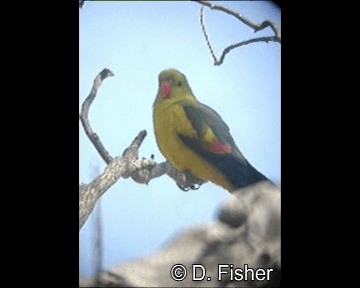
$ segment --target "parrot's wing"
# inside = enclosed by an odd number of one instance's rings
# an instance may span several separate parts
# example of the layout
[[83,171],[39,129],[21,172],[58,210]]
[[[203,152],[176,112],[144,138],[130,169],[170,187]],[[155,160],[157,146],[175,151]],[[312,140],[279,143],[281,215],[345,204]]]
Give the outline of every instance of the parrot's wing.
[[199,103],[193,103],[189,104],[184,102],[182,106],[188,119],[191,123],[193,128],[196,132],[196,137],[189,137],[179,134],[180,139],[188,146],[194,150],[204,150],[209,153],[214,154],[222,155],[226,154],[234,156],[245,161],[245,159],[236,145],[230,133],[229,128],[216,111],[206,105]]
[[235,188],[244,187],[263,180],[268,180],[265,176],[254,168],[244,157],[236,145],[231,135],[228,127],[217,112],[207,106],[200,103],[187,103],[183,102],[182,106],[187,117],[196,133],[196,137],[191,137],[178,133],[178,137],[186,146],[215,167],[226,177]]

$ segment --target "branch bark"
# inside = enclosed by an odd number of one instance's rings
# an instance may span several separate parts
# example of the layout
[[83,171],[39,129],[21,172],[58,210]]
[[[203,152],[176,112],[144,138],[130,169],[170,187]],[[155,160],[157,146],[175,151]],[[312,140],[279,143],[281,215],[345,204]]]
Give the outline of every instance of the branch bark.
[[94,80],[93,86],[90,93],[83,103],[80,118],[85,131],[90,140],[99,153],[103,159],[108,165],[112,160],[112,158],[108,152],[103,145],[98,136],[93,130],[88,119],[88,115],[90,107],[97,94],[97,92],[103,80],[109,77],[114,76],[114,74],[110,69],[105,68],[98,74]]
[[[234,49],[251,43],[260,42],[276,42],[281,43],[281,37],[280,32],[273,21],[266,20],[261,23],[255,23],[249,20],[243,16],[225,7],[211,3],[207,1],[193,1],[202,5],[200,12],[200,21],[203,33],[209,49],[212,56],[214,60],[214,65],[221,65],[223,62],[227,53]],[[243,41],[237,43],[229,46],[224,49],[221,56],[219,60],[217,58],[213,50],[205,27],[203,14],[204,6],[208,7],[213,10],[217,10],[222,11],[234,17],[243,23],[251,28],[256,32],[260,31],[268,27],[272,29],[274,36],[261,37],[253,38]]]
[[133,159],[130,154],[123,157],[117,157],[113,159],[105,169],[103,173],[98,176],[89,184],[81,184],[79,190],[79,231],[88,218],[94,207],[97,201],[116,181],[122,177],[126,178],[133,172],[138,169],[150,168],[154,164],[152,160],[141,160]]

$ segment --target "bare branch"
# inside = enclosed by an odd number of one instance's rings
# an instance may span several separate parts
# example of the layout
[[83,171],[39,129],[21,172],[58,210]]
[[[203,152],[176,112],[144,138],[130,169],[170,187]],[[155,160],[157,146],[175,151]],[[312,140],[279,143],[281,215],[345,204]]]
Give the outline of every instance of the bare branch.
[[[98,176],[89,184],[81,184],[79,191],[79,231],[88,218],[94,207],[97,201],[116,181],[122,177],[125,178],[129,177],[133,172],[139,169],[150,169],[150,167],[154,165],[154,162],[150,160],[138,160],[134,158],[135,153],[131,154],[126,152],[124,157],[117,157],[112,160],[105,169],[103,173]],[[141,131],[133,142],[134,143],[141,133]],[[131,146],[126,150],[132,151]]]
[[211,3],[207,1],[203,1],[199,0],[201,1],[193,1],[195,2],[202,5],[206,6],[212,9],[213,10],[217,10],[222,11],[228,14],[233,16],[246,25],[250,27],[255,31],[253,32],[257,32],[266,28],[269,27],[274,31],[275,36],[280,38],[280,34],[277,28],[276,27],[275,23],[269,20],[266,20],[259,24],[253,22],[249,20],[243,16],[225,7]]
[[[133,169],[126,171],[122,174],[123,179],[131,176],[133,180],[139,183],[144,183],[148,184],[150,180],[166,174],[170,177],[175,180],[177,184],[187,187],[196,184],[201,184],[204,182],[184,174],[173,167],[167,161],[157,165],[152,159],[146,160],[147,159],[138,160],[138,150],[147,134],[146,130],[142,130],[132,142],[130,146],[123,152],[123,157],[128,161],[127,165],[132,165]],[[98,136],[92,129],[88,118],[89,108],[97,94],[97,91],[103,80],[110,76],[114,76],[114,73],[105,67],[96,77],[92,89],[89,95],[83,103],[80,118],[86,133],[93,144],[106,163],[109,164],[113,159],[103,145]]]
[[[190,189],[192,190],[196,190],[195,185],[201,185],[206,182],[199,179],[194,178],[190,175],[182,172],[173,167],[168,161],[166,161],[159,164],[155,164],[151,169],[144,169],[135,171],[131,176],[134,181],[139,183],[148,184],[152,179],[160,177],[166,174],[175,181],[182,190],[186,190]],[[144,161],[146,160],[141,160]]]
[[207,35],[206,29],[204,23],[204,18],[203,14],[204,6],[202,6],[200,10],[200,21],[201,25],[205,38],[207,44],[211,54],[214,60],[214,63],[218,63],[218,61],[213,50],[209,40],[208,33]]
[[272,36],[268,37],[263,37],[253,38],[248,40],[242,41],[236,44],[231,45],[224,49],[224,50],[219,61],[215,62],[215,65],[221,65],[223,62],[226,54],[230,52],[232,50],[239,47],[244,46],[251,43],[258,42],[267,42],[272,41],[277,42],[276,38],[275,36]]
[[[200,12],[200,21],[203,33],[209,49],[212,56],[214,60],[214,65],[220,65],[222,64],[227,53],[234,49],[251,43],[258,42],[276,42],[281,43],[281,37],[280,32],[277,28],[274,22],[270,21],[271,20],[266,20],[259,24],[255,23],[251,21],[239,14],[227,8],[222,6],[216,5],[207,1],[193,1],[202,5]],[[260,31],[268,27],[272,29],[274,36],[262,37],[254,38],[231,45],[224,49],[219,61],[217,59],[210,43],[208,34],[207,34],[204,23],[204,18],[203,11],[204,5],[212,9],[222,11],[236,18],[243,23],[251,28],[256,32]]]
[[90,140],[94,145],[97,150],[105,162],[109,164],[113,159],[103,145],[98,136],[92,129],[90,123],[88,119],[88,114],[90,106],[97,94],[97,91],[101,84],[103,80],[114,75],[112,71],[106,68],[97,75],[94,81],[92,89],[89,95],[83,103],[81,112],[80,119],[83,125],[85,131]]
[[105,69],[96,76],[91,92],[83,103],[80,118],[87,135],[103,159],[108,164],[103,173],[98,176],[89,184],[81,184],[79,188],[79,230],[87,220],[95,205],[99,198],[121,177],[125,179],[131,177],[135,182],[148,184],[150,180],[166,174],[176,181],[177,184],[181,187],[193,189],[195,184],[201,185],[203,182],[179,171],[166,162],[160,164],[156,164],[152,157],[149,159],[138,159],[138,151],[147,134],[145,130],[139,132],[128,148],[125,149],[121,157],[112,158],[101,142],[97,134],[92,129],[88,119],[89,108],[92,103],[103,80],[114,75],[109,69]]
[[123,156],[126,157],[132,157],[136,159],[138,158],[138,150],[140,146],[145,138],[147,134],[148,133],[144,130],[142,130],[138,135],[132,142],[130,146],[123,152]]
[[103,173],[98,176],[89,184],[81,184],[79,191],[79,230],[87,220],[95,205],[98,200],[118,179],[132,177],[137,183],[147,183],[152,179],[159,177],[165,174],[169,175],[172,178],[181,186],[190,187],[195,184],[201,185],[203,182],[177,170],[167,162],[162,163],[157,165],[152,159],[137,159],[138,149],[143,140],[146,135],[146,131],[141,131],[133,141],[129,147],[125,150],[122,157],[117,157],[112,160],[105,169]]

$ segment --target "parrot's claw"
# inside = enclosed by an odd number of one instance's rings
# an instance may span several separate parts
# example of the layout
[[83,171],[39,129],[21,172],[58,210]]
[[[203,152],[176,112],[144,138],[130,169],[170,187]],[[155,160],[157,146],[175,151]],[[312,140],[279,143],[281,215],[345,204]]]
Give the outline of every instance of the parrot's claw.
[[191,186],[190,184],[190,189],[193,190],[198,190],[201,186],[203,184],[192,184]]
[[177,185],[182,191],[187,192],[190,190],[198,190],[201,186],[203,184],[192,184],[188,186],[182,185],[177,183]]
[[190,172],[186,171],[181,172],[184,174],[186,178],[186,182],[182,184],[176,183],[179,188],[183,191],[187,192],[190,190],[198,190],[204,182],[202,180],[195,178],[192,176],[191,176]]
[[190,190],[190,187],[181,185],[177,183],[176,182],[177,185],[182,191],[187,192]]

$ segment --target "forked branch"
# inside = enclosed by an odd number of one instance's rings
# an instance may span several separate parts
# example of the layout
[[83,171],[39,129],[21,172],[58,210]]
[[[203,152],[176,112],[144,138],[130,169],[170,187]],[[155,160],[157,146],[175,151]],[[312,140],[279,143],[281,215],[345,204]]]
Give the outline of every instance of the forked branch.
[[90,124],[88,117],[90,107],[97,94],[97,92],[103,80],[111,76],[114,76],[113,72],[105,68],[96,76],[90,93],[83,103],[80,118],[86,134],[102,158],[108,165],[102,173],[98,176],[89,184],[81,184],[79,188],[79,230],[87,220],[97,201],[118,179],[131,177],[135,182],[148,184],[150,180],[161,176],[165,174],[174,179],[177,184],[182,187],[192,187],[196,184],[202,184],[203,182],[179,171],[173,167],[167,162],[156,164],[152,157],[149,159],[138,159],[138,152],[141,145],[147,134],[145,130],[139,132],[128,148],[125,149],[121,157],[117,157],[113,158],[106,149],[102,143],[99,137],[93,130]]
[[[214,65],[221,65],[224,60],[226,55],[232,50],[251,43],[260,42],[276,42],[281,43],[281,37],[280,32],[276,26],[275,23],[269,20],[266,20],[258,24],[253,22],[249,20],[243,16],[225,7],[211,3],[207,1],[194,1],[197,3],[202,5],[200,12],[200,21],[202,29],[207,45],[214,60]],[[268,27],[270,27],[274,34],[273,36],[268,36],[252,38],[247,40],[236,43],[225,48],[222,53],[219,60],[217,58],[214,52],[210,42],[208,34],[205,27],[204,20],[204,10],[203,12],[205,6],[210,8],[210,9],[222,11],[234,17],[243,23],[251,28],[256,32],[260,31]]]

